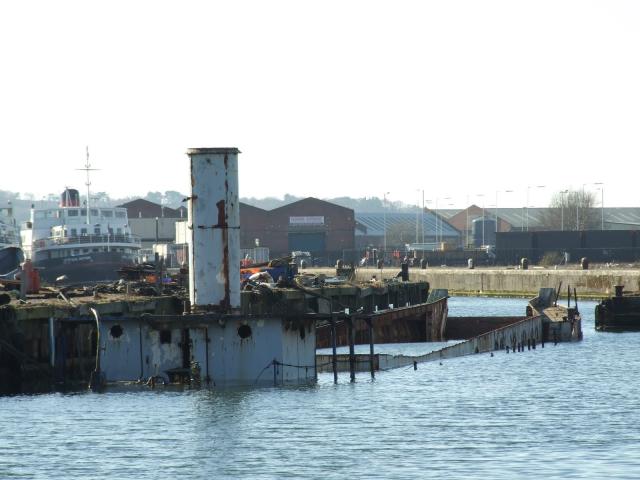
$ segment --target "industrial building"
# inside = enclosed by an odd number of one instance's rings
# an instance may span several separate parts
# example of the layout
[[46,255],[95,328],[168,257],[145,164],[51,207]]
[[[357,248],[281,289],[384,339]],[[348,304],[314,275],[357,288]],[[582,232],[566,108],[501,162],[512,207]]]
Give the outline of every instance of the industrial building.
[[[550,230],[544,224],[546,208],[503,208],[497,211],[472,205],[465,209],[448,209],[401,212],[394,211],[367,213],[356,213],[350,209],[312,196],[271,210],[267,210],[240,202],[240,243],[243,255],[257,261],[290,255],[294,251],[309,252],[315,265],[333,265],[338,259],[357,261],[375,249],[376,259],[386,246],[387,254],[409,250],[428,251],[449,251],[464,248],[477,248],[483,245],[496,245],[496,233]],[[143,246],[149,248],[154,244],[170,244],[159,254],[172,259],[171,266],[182,265],[186,259],[186,208],[173,209],[140,199],[121,205],[127,208],[133,233],[142,238]],[[604,208],[597,211],[602,217],[604,230],[640,230],[640,208]],[[527,243],[516,250],[538,248]],[[616,243],[608,246],[612,248],[623,246]],[[605,254],[596,257],[613,258]],[[566,225],[566,230],[570,230],[572,225]]]
[[[507,232],[513,230],[513,225],[506,220],[502,215],[498,215],[498,224],[495,223],[496,214],[495,210],[484,209],[474,204],[463,210],[451,211],[453,210],[443,210],[441,214],[449,224],[459,231],[461,235],[462,245],[469,247],[495,243],[495,233],[500,232]],[[484,231],[485,235],[482,235],[482,224],[484,218],[486,227],[492,227],[492,231]]]
[[[453,226],[462,232],[471,228],[471,223],[474,219],[482,217],[484,212],[485,218],[495,219],[497,214],[499,221],[498,232],[521,231],[537,231],[553,229],[546,223],[550,208],[501,208],[496,212],[495,208],[489,208],[483,209],[475,205],[472,205],[466,209],[439,209],[438,214],[444,218]],[[590,209],[590,215],[596,222],[598,229],[607,230],[640,230],[640,208],[632,207],[595,207]],[[575,230],[575,224],[570,222],[565,217],[564,230],[568,231]],[[565,216],[569,216],[565,208]],[[467,216],[469,226],[467,227]]]
[[637,262],[640,258],[640,232],[633,230],[616,230],[556,231],[534,231],[499,233],[497,237],[496,246],[497,261],[502,264],[518,264],[521,258],[525,258],[534,263],[540,263],[561,265],[580,262],[583,257],[592,262],[604,263]]
[[186,221],[187,215],[186,207],[181,207],[177,209],[170,208],[144,199],[137,199],[118,206],[127,209],[127,213],[132,234],[140,238],[143,249],[150,249],[154,244],[163,243],[170,243],[175,242],[176,222],[182,221]]
[[342,258],[345,251],[352,251],[355,247],[355,215],[353,210],[317,198],[309,197],[269,211],[246,205],[241,210],[241,248],[251,248],[257,244],[269,248],[272,258],[287,255],[293,251],[309,251],[318,264],[333,264],[338,258]]
[[[347,254],[355,251],[355,216],[353,210],[319,199],[311,197],[271,210],[265,210],[240,202],[240,245],[243,251],[268,248],[270,258],[276,258],[290,255],[294,251],[309,252],[314,263],[320,265],[330,265]],[[176,223],[175,243],[185,243],[188,237],[186,231],[186,221]]]
[[461,232],[450,224],[446,219],[432,211],[426,209],[423,213],[416,211],[416,213],[396,212],[356,213],[356,248],[361,249],[373,247],[382,250],[386,245],[387,250],[404,249],[407,244],[425,244],[427,250],[440,249],[442,242],[452,248],[456,248],[461,245]]
[[[317,265],[333,265],[337,259],[358,260],[368,250],[375,249],[380,251],[384,249],[405,251],[407,244],[418,244],[429,250],[437,250],[443,247],[454,249],[463,245],[464,238],[461,232],[450,224],[444,217],[428,209],[421,213],[394,212],[355,213],[352,209],[315,198],[309,197],[272,210],[266,210],[240,202],[240,243],[244,253],[257,248],[269,248],[270,257],[275,258],[288,255],[294,251],[308,251]],[[176,243],[186,243],[186,221],[176,223]]]

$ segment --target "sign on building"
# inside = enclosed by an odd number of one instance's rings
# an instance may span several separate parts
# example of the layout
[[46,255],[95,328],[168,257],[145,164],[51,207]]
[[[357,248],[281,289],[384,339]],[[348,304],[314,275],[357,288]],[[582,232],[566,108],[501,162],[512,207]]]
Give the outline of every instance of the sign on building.
[[290,216],[289,221],[289,225],[324,225],[324,216]]

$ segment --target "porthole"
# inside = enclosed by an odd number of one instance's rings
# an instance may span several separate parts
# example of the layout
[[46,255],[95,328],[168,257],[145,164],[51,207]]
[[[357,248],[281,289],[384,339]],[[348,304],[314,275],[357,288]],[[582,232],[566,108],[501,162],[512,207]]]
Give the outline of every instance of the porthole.
[[171,335],[171,330],[161,330],[159,335],[161,344],[170,344],[172,336]]
[[250,337],[252,335],[252,331],[250,326],[248,325],[241,325],[238,329],[238,335],[241,339],[245,339]]
[[110,328],[110,336],[114,338],[118,338],[122,336],[123,332],[123,328],[118,324],[115,325]]

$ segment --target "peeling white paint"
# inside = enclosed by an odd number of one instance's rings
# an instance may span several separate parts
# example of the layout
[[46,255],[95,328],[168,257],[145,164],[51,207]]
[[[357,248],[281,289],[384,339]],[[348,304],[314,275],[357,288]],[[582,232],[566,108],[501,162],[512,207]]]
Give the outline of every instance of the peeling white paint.
[[240,308],[240,240],[239,231],[240,223],[238,193],[238,150],[234,148],[190,149],[192,187],[188,210],[190,291],[190,300],[193,307],[219,305],[235,309]]
[[[190,360],[199,362],[202,385],[207,386],[207,378],[211,379],[209,386],[237,385],[242,386],[267,385],[273,384],[273,360],[288,366],[277,365],[276,384],[308,383],[315,380],[315,329],[306,325],[303,339],[299,327],[286,329],[284,320],[277,318],[229,321],[226,326],[214,324],[208,326],[208,345],[204,328],[189,328],[189,337],[191,341]],[[120,324],[124,331],[121,339],[114,339],[107,334],[112,323],[101,326],[101,337],[106,339],[101,360],[107,381],[135,381],[157,375],[167,378],[166,371],[177,368],[183,368],[183,355],[181,347],[182,333],[180,328],[171,329],[171,344],[161,344],[159,331],[146,324],[139,326],[137,320],[123,320]],[[250,325],[251,336],[242,340],[238,334],[238,328],[242,325]]]

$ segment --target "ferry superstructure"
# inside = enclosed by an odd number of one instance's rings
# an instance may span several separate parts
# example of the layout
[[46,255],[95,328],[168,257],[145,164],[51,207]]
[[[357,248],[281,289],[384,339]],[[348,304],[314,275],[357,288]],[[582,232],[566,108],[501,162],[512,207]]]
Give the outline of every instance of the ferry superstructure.
[[17,222],[13,215],[13,210],[11,206],[6,207],[0,207],[0,249],[7,247],[20,247],[20,239]]
[[32,207],[30,219],[21,226],[21,238],[25,255],[39,271],[42,279],[49,282],[62,281],[66,283],[73,283],[114,280],[118,278],[118,270],[124,265],[135,263],[141,246],[139,238],[132,235],[125,208],[91,205],[89,172],[94,170],[89,163],[88,148],[85,168],[79,169],[86,172],[87,195],[82,205],[78,190],[67,188],[61,193],[59,208],[36,209]]
[[35,267],[39,269],[42,280],[52,282],[62,276],[67,283],[114,280],[118,278],[117,270],[124,265],[135,263],[140,247],[140,240],[131,234],[126,208],[81,206],[78,191],[73,189],[66,189],[61,196],[59,208],[31,209],[31,219],[22,225],[21,234],[23,247],[26,257],[31,259]]

